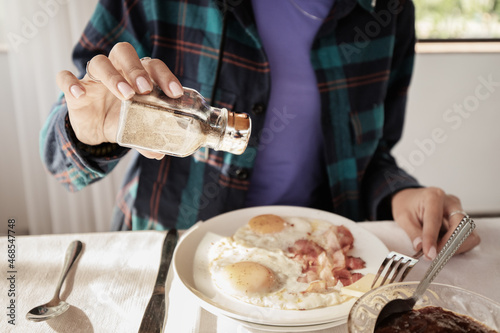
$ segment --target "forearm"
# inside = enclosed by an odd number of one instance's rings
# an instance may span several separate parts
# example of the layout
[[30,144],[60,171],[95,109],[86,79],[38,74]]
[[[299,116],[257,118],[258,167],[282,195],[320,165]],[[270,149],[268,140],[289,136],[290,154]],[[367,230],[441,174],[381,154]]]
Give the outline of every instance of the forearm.
[[393,195],[403,189],[421,187],[417,180],[402,169],[398,167],[394,158],[390,153],[382,148],[379,148],[371,162],[364,177],[362,187],[363,201],[370,220],[388,220],[392,219],[391,199]]
[[390,75],[384,103],[384,123],[383,134],[376,151],[368,167],[363,180],[363,187],[364,203],[370,219],[392,219],[391,197],[402,189],[420,187],[416,179],[411,176],[398,166],[395,159],[391,154],[391,150],[401,138],[403,129],[406,109],[407,95],[412,75],[415,53],[414,8],[412,2],[405,2],[402,6],[397,18],[395,41]]

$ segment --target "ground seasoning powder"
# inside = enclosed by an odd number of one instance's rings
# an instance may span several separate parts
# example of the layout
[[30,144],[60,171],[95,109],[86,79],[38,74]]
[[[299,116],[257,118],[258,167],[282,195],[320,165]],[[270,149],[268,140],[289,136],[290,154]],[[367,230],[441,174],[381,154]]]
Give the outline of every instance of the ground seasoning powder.
[[118,144],[122,146],[148,150],[181,157],[190,155],[200,148],[204,147],[226,151],[236,154],[242,154],[246,147],[251,133],[251,122],[248,115],[231,112],[224,108],[217,108],[209,106],[201,95],[193,89],[185,88],[183,96],[174,100],[166,95],[156,86],[152,93],[145,95],[136,95],[130,100],[122,102],[117,139]]
[[142,147],[161,152],[176,153],[194,151],[201,147],[204,141],[205,132],[199,121],[189,117],[165,111],[161,109],[152,108],[142,103],[136,103],[131,105],[128,111],[128,119],[124,125],[123,132],[121,139],[122,143],[127,143],[136,147]]

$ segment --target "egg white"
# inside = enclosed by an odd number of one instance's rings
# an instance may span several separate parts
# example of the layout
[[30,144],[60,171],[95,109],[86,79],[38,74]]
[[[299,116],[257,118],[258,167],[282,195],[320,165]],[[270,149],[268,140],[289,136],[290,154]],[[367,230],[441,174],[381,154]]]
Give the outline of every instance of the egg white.
[[261,234],[257,233],[250,228],[248,223],[237,230],[233,237],[234,241],[248,247],[256,247],[271,250],[279,249],[280,250],[285,251],[294,244],[297,240],[306,238],[313,230],[311,223],[307,219],[299,217],[282,217],[286,223],[284,229],[278,232],[265,234]]

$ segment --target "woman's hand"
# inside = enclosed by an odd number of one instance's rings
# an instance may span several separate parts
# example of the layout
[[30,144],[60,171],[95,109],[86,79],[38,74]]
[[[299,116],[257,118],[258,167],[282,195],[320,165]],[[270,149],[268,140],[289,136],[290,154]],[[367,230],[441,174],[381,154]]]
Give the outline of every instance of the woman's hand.
[[[57,84],[64,93],[68,108],[70,121],[76,136],[81,142],[90,145],[97,145],[104,142],[116,142],[121,101],[132,98],[136,94],[146,94],[152,91],[154,81],[170,97],[175,98],[180,97],[183,92],[181,85],[177,79],[163,62],[157,59],[146,58],[141,61],[132,45],[128,43],[118,43],[111,50],[108,57],[104,55],[97,55],[90,60],[87,66],[88,71],[83,80],[78,80],[70,71],[61,71],[57,76]],[[148,158],[163,158],[163,154],[146,151],[138,151]],[[91,73],[92,77],[87,73]]]
[[[425,256],[429,259],[433,260],[451,235],[464,216],[461,214],[456,214],[449,218],[449,215],[453,212],[463,210],[459,199],[455,196],[447,194],[442,189],[431,187],[428,188],[406,189],[400,191],[395,194],[392,199],[392,210],[395,221],[406,231],[413,243],[415,250],[423,249]],[[459,249],[457,253],[465,252],[473,248],[480,243],[480,239],[475,230],[466,240]]]

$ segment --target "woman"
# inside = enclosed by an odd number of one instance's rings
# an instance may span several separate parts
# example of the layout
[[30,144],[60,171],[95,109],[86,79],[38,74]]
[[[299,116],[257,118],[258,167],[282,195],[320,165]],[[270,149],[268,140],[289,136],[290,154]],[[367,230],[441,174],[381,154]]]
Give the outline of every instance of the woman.
[[[461,218],[460,213],[450,219],[450,214],[463,210],[459,199],[437,188],[424,188],[412,177],[398,167],[390,152],[401,136],[407,92],[413,65],[415,36],[413,3],[405,0],[369,1],[315,0],[249,1],[243,0],[221,1],[101,0],[72,57],[82,74],[79,79],[67,71],[61,71],[56,80],[64,95],[54,109],[41,134],[42,157],[50,172],[71,190],[75,191],[104,177],[129,150],[115,144],[120,103],[136,94],[148,94],[156,83],[172,98],[182,95],[182,85],[199,90],[214,105],[250,114],[253,125],[251,141],[245,153],[239,156],[217,151],[202,150],[187,158],[176,158],[146,151],[136,154],[118,197],[114,225],[115,229],[187,228],[196,222],[224,212],[248,206],[282,204],[314,207],[334,212],[354,220],[394,219],[408,234],[417,250],[422,248],[429,259],[433,259]],[[480,242],[474,233],[460,249],[465,252]],[[445,235],[438,243],[440,233]]]

